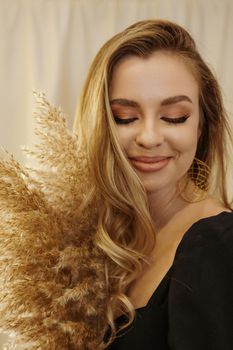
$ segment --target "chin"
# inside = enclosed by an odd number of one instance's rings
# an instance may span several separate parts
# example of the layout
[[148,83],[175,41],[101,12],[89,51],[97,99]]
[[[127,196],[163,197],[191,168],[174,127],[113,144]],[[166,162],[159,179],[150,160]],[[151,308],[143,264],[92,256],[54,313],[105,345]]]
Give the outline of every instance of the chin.
[[148,180],[143,179],[140,177],[145,190],[148,193],[153,193],[161,190],[169,186],[169,181],[160,181],[159,184],[157,179],[157,181],[153,181],[153,179],[146,179]]

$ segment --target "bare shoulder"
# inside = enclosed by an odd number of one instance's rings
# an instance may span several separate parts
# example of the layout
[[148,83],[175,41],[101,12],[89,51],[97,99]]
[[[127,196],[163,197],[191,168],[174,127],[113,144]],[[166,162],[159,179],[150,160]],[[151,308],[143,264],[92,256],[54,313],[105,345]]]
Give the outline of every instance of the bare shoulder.
[[229,212],[231,212],[232,211],[228,208],[222,203],[217,199],[213,197],[210,196],[204,200],[202,204],[203,215],[207,217],[210,216],[216,215],[224,211]]

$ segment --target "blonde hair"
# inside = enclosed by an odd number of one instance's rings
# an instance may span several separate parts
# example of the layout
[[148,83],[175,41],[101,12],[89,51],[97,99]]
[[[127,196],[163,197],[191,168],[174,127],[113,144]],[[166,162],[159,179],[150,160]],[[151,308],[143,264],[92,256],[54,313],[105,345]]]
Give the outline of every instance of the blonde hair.
[[113,70],[117,62],[128,55],[135,55],[146,58],[156,50],[165,50],[178,55],[188,63],[198,81],[200,94],[200,109],[202,117],[202,132],[198,144],[196,157],[205,162],[214,171],[217,181],[212,180],[212,193],[217,195],[227,208],[231,208],[226,191],[226,177],[227,139],[232,142],[230,128],[223,105],[219,86],[213,74],[199,54],[194,41],[187,31],[175,23],[163,20],[144,20],[134,24],[112,38],[103,46],[97,54],[91,66],[85,83],[82,92],[76,117],[74,123],[74,130],[77,134],[80,141],[80,147],[84,149],[86,153],[93,187],[89,189],[89,193],[97,193],[100,199],[98,225],[96,229],[95,242],[97,246],[103,250],[106,255],[105,272],[109,298],[106,314],[107,321],[111,329],[111,335],[106,346],[107,347],[116,335],[114,318],[119,311],[129,315],[129,321],[122,329],[131,324],[135,316],[135,309],[125,294],[132,281],[136,279],[142,270],[142,261],[149,263],[147,258],[156,243],[152,220],[150,214],[146,193],[138,177],[129,164],[119,144],[115,130],[115,124],[110,107],[108,94]]

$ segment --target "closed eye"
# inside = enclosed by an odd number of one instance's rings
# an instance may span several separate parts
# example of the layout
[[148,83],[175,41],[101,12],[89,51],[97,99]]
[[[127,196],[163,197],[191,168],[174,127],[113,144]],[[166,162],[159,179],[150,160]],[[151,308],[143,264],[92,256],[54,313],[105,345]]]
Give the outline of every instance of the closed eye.
[[189,115],[185,115],[177,118],[173,118],[163,117],[161,119],[169,123],[174,124],[184,123],[189,117]]
[[133,117],[135,118],[130,118],[126,119],[120,118],[116,116],[114,116],[114,118],[117,124],[128,124],[132,122],[138,118]]

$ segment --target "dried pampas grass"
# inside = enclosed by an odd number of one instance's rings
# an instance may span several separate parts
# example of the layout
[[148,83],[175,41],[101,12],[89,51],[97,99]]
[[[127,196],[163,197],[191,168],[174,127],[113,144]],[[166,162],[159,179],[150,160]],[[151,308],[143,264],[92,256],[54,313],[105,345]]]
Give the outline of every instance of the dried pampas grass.
[[86,198],[85,193],[91,186],[85,152],[80,149],[77,137],[68,130],[66,119],[61,110],[50,105],[43,94],[36,94],[39,106],[36,113],[37,127],[36,132],[40,141],[34,150],[23,150],[39,164],[33,167],[22,166],[5,149],[0,158],[0,249],[1,253],[0,264],[0,326],[3,331],[12,331],[16,334],[15,345],[27,344],[28,349],[58,350],[99,349],[106,329],[106,312],[107,296],[104,271],[104,254],[93,244],[97,222],[97,205],[92,205],[99,198]]

